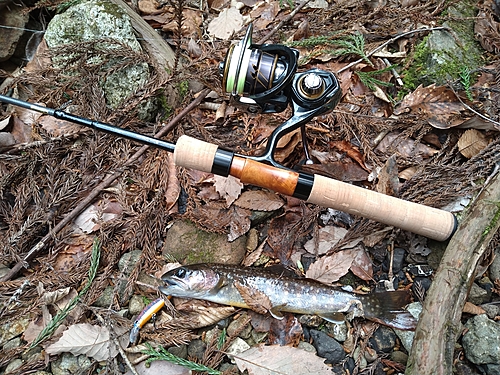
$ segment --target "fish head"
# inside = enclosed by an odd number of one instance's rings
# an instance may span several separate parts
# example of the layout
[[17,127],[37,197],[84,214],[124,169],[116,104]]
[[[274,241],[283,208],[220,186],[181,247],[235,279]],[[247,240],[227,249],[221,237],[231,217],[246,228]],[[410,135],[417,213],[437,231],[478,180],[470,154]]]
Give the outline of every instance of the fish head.
[[161,278],[164,283],[159,289],[164,294],[176,297],[191,298],[202,298],[207,295],[219,285],[220,279],[220,275],[215,271],[203,265],[192,265],[188,266],[182,266],[167,272]]

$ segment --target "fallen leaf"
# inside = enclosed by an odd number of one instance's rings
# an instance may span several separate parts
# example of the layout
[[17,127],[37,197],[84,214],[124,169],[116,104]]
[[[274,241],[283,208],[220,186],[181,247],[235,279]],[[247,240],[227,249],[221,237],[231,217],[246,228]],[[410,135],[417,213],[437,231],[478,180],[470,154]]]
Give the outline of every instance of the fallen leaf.
[[463,313],[467,313],[475,315],[479,315],[484,314],[486,313],[484,309],[482,307],[475,305],[468,301],[466,301],[463,308]]
[[166,193],[165,191],[166,211],[171,210],[177,201],[179,197],[181,190],[179,179],[178,180],[176,167],[174,162],[174,158],[172,153],[165,153],[167,159],[168,179]]
[[234,285],[247,305],[248,305],[250,309],[260,314],[265,314],[273,308],[272,304],[268,296],[264,293],[259,290],[250,287],[246,285],[240,284],[239,282],[235,282]]
[[214,185],[216,190],[222,198],[226,200],[227,208],[240,196],[243,185],[240,180],[232,176],[225,177],[214,175],[213,180],[214,178]]
[[246,191],[241,194],[241,196],[233,203],[237,206],[243,208],[260,211],[274,211],[282,207],[284,204],[283,200],[275,193],[269,191],[261,190],[249,190],[251,191]]
[[312,263],[307,271],[305,276],[308,278],[314,279],[323,283],[328,284],[337,281],[348,272],[353,262],[352,253],[348,250],[337,252],[331,255],[325,256]]
[[347,251],[351,252],[353,260],[350,269],[353,273],[361,279],[365,281],[369,281],[373,279],[373,264],[371,259],[368,255],[365,250],[362,246],[357,246],[356,248],[348,250]]
[[250,215],[251,217],[251,211],[238,207],[234,206],[230,208],[229,216],[230,216],[229,228],[228,241],[231,242],[243,235],[249,231],[251,226]]
[[38,123],[48,134],[54,137],[58,137],[63,135],[67,135],[74,134],[79,132],[84,128],[81,126],[64,120],[58,119],[52,116],[46,115],[39,118]]
[[261,344],[234,356],[234,359],[240,371],[247,370],[249,375],[308,375],[312,374],[319,375],[331,375],[332,371],[330,367],[324,363],[324,358],[320,358],[314,353],[293,347],[273,345],[274,346],[265,346]]
[[375,189],[377,192],[391,196],[398,196],[400,181],[399,183],[398,169],[396,160],[396,156],[395,154],[388,158],[384,166],[380,171],[378,175],[378,181]]
[[225,9],[214,19],[209,23],[208,28],[209,33],[217,38],[225,40],[229,39],[233,33],[241,29],[243,25],[243,17],[239,11],[235,8],[231,7],[232,8]]
[[432,126],[441,129],[447,129],[461,124],[463,121],[460,116],[461,111],[464,109],[463,105],[459,102],[454,92],[450,89],[444,86],[437,86],[434,84],[426,87],[420,86],[411,93],[405,96],[401,103],[394,111],[394,115],[399,115],[405,112],[415,112],[423,115]]
[[167,375],[191,375],[192,371],[187,368],[183,366],[166,361],[159,360],[155,360],[146,366],[146,361],[143,361],[136,365],[134,365],[135,372],[134,373],[130,370],[124,375]]
[[488,146],[488,142],[486,138],[483,133],[478,130],[474,129],[469,129],[462,134],[457,143],[459,151],[463,156],[469,159],[476,155],[481,151]]
[[268,345],[282,345],[280,346],[289,345],[295,347],[297,346],[303,337],[303,331],[302,326],[297,317],[293,314],[289,313],[285,313],[283,319],[272,319],[270,324],[269,331],[269,335],[267,341]]
[[103,223],[114,219],[120,216],[122,212],[122,208],[120,203],[116,201],[107,201],[105,202],[101,201],[96,204],[89,205],[74,221],[74,224],[84,233],[91,233],[99,229]]
[[364,164],[363,156],[361,152],[349,142],[345,140],[340,140],[342,141],[333,141],[329,143],[330,147],[334,148],[338,150],[343,153],[346,153],[350,158],[354,160],[364,169],[368,171],[369,171],[365,165]]
[[114,357],[118,354],[118,350],[112,340],[110,340],[110,334],[107,328],[84,323],[85,324],[76,324],[71,326],[65,331],[60,339],[45,349],[48,354],[58,354],[66,352],[70,352],[74,355],[78,355],[83,354],[98,361],[104,361]]
[[416,160],[429,158],[439,151],[422,143],[418,143],[413,139],[402,137],[399,132],[394,131],[387,134],[377,146],[375,150],[384,153],[388,153],[392,154],[396,152],[405,157],[413,157],[418,159]]
[[[322,255],[326,253],[336,245],[340,240],[344,238],[348,231],[344,228],[330,225],[320,228],[318,231],[318,239],[313,238],[307,241],[304,245],[305,250],[312,254],[317,255]],[[318,244],[318,248],[316,250],[315,246],[316,242]]]
[[192,329],[204,327],[214,324],[232,315],[237,311],[234,307],[221,305],[202,300],[188,299],[190,300],[175,298],[174,301],[176,309],[186,314],[189,322],[189,327],[186,324],[183,318],[183,328],[191,328]]

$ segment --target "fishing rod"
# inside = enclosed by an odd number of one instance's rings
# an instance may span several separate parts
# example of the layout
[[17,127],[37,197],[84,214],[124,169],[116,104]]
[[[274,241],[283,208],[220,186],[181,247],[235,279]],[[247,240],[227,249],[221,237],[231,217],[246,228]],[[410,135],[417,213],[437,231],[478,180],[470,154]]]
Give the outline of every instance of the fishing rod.
[[274,154],[278,141],[286,134],[300,128],[306,163],[310,163],[305,134],[305,124],[314,117],[327,113],[335,107],[341,96],[340,84],[333,73],[317,69],[297,73],[298,52],[283,45],[256,45],[251,42],[252,25],[250,25],[243,40],[230,48],[224,62],[219,67],[225,92],[231,93],[231,103],[251,113],[274,113],[284,111],[290,104],[293,110],[291,117],[275,129],[269,138],[264,153],[259,156],[243,156],[210,143],[184,135],[174,143],[127,130],[108,124],[6,96],[0,95],[0,101],[28,109],[167,151],[173,152],[175,165],[211,173],[226,177],[230,175],[239,179],[243,183],[254,185],[325,207],[332,208],[406,230],[433,239],[441,241],[449,239],[456,229],[457,223],[455,216],[449,212],[393,197],[316,174],[311,174],[286,168],[275,161]]

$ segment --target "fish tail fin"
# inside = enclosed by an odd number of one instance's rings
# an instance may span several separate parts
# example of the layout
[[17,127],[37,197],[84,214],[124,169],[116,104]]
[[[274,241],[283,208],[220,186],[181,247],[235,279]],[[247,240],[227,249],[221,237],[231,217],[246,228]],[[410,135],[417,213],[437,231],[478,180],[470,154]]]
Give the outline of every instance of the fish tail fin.
[[391,327],[406,330],[414,330],[416,327],[417,321],[408,311],[404,310],[404,306],[408,304],[410,297],[409,292],[403,290],[398,291],[390,291],[377,293],[373,293],[369,295],[364,295],[362,299],[364,314],[365,318]]

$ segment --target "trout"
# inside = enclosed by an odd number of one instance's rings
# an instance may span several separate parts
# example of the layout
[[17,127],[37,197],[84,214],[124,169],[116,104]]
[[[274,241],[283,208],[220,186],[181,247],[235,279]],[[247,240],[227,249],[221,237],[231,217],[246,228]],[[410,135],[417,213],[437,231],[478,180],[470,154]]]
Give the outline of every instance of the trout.
[[[413,330],[416,326],[416,321],[410,313],[402,308],[408,303],[409,296],[407,291],[391,291],[364,295],[347,292],[332,286],[324,284],[312,279],[289,277],[260,268],[245,267],[217,264],[194,264],[173,269],[162,276],[163,285],[158,289],[166,295],[176,297],[199,299],[242,308],[252,308],[252,301],[249,301],[250,295],[266,296],[271,307],[267,309],[272,316],[278,319],[283,318],[282,312],[288,312],[302,314],[317,315],[328,321],[338,321],[345,316],[349,320],[355,317],[362,317],[392,327],[405,330]],[[241,294],[241,290],[250,292]]]

